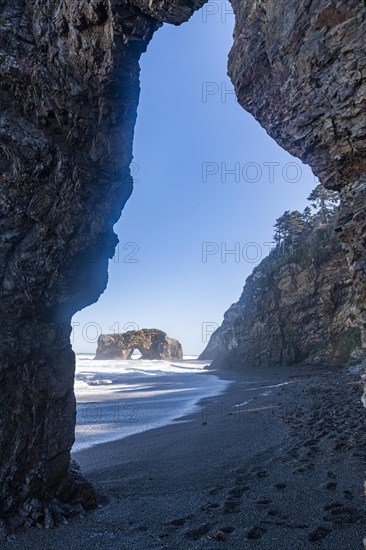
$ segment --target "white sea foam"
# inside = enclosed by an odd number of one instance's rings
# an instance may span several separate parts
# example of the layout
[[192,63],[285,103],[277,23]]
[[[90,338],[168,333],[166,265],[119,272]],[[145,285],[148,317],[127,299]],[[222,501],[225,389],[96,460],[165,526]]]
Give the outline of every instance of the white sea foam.
[[[270,389],[279,387],[293,383],[293,381],[288,381],[282,383],[271,385],[262,386],[258,386],[251,388],[249,388],[245,391],[254,391],[259,390]],[[261,395],[267,395],[271,392],[265,392]]]
[[234,405],[233,408],[242,407],[252,402],[254,400],[252,399],[249,400],[239,404]]
[[201,398],[217,396],[226,389],[231,382],[221,380],[214,375],[206,375],[202,369],[208,363],[197,361],[196,357],[190,356],[181,361],[168,362],[164,361],[150,361],[133,359],[122,361],[94,360],[92,355],[80,354],[76,358],[75,391],[77,402],[76,440],[72,451],[76,452],[99,443],[125,438],[127,436],[172,423],[178,418],[197,410],[197,403]]

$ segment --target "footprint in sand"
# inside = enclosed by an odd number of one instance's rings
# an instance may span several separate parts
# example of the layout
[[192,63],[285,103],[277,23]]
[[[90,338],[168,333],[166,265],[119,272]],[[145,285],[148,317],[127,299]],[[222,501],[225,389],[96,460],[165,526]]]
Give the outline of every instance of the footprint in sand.
[[223,533],[228,534],[230,534],[234,532],[235,530],[235,528],[230,526],[225,526],[220,529]]
[[183,526],[186,522],[187,521],[194,519],[194,515],[188,515],[188,516],[181,518],[174,519],[167,523],[172,526],[177,527]]
[[343,506],[341,507],[333,508],[330,512],[324,519],[338,525],[350,524],[358,522],[364,519],[364,515],[357,509],[352,507]]
[[236,501],[229,501],[231,500],[224,502],[223,512],[226,514],[235,513],[239,511],[240,503]]
[[227,493],[228,495],[228,497],[235,498],[241,498],[242,494],[242,488],[240,487],[234,487]]
[[185,532],[184,537],[190,540],[198,540],[209,532],[211,528],[211,524],[204,524],[197,528],[198,529],[193,529]]
[[259,527],[258,526],[251,528],[247,533],[247,538],[253,540],[261,538],[266,532],[267,530],[263,527]]
[[323,539],[330,534],[331,530],[327,528],[322,526],[319,526],[309,534],[308,538],[310,542],[317,542]]
[[201,507],[201,510],[204,511],[211,511],[219,508],[220,506],[220,504],[215,502],[214,503],[210,503]]
[[269,475],[267,471],[263,470],[258,470],[260,471],[256,471],[256,476],[259,478],[264,478],[268,476]]
[[271,499],[267,498],[262,498],[258,500],[257,499],[256,504],[263,505],[268,505],[272,502]]

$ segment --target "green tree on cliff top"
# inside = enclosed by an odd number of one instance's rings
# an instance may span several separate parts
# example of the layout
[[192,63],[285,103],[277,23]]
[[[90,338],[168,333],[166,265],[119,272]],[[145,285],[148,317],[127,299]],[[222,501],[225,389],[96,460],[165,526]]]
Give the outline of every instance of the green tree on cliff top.
[[339,198],[338,193],[325,189],[322,185],[318,185],[311,193],[308,198],[312,206],[307,206],[301,214],[299,211],[285,211],[283,215],[278,218],[274,226],[274,241],[278,247],[286,245],[295,246],[303,236],[314,230],[314,228],[329,224],[335,218],[336,208],[339,203]]
[[298,211],[287,211],[277,219],[274,227],[275,231],[274,239],[277,245],[290,242],[293,244],[297,239],[300,234],[304,231],[305,227],[305,222],[302,214]]
[[330,220],[333,216],[336,207],[339,203],[339,196],[337,192],[325,189],[320,183],[311,193],[308,198],[313,208],[318,214],[318,216],[322,223],[325,223]]

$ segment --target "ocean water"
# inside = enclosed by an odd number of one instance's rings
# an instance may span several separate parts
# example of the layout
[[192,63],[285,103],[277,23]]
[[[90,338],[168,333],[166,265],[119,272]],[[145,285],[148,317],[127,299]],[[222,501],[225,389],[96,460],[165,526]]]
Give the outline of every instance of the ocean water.
[[183,361],[174,362],[141,360],[137,354],[130,360],[121,361],[115,360],[93,360],[94,355],[76,354],[76,365],[75,392],[77,403],[76,439],[72,451],[76,452],[100,443],[121,439],[134,434],[173,423],[180,422],[179,418],[199,409],[198,403],[202,398],[220,395],[231,383],[221,380],[214,375],[209,375],[202,370],[208,361],[201,362],[192,356],[185,357]]

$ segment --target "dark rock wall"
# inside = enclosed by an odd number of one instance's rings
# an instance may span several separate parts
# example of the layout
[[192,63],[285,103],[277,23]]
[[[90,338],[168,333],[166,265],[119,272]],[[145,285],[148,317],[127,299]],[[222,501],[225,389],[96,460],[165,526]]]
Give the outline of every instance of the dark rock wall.
[[159,21],[178,25],[189,19],[194,11],[202,7],[208,0],[133,0],[133,4],[141,9],[141,11],[155,18]]
[[259,0],[252,2],[232,0],[236,21],[233,46],[229,58],[229,73],[235,86],[240,103],[246,110],[250,111],[279,144],[309,165],[326,186],[339,189],[364,177],[366,168],[365,71],[365,50],[366,6],[364,0],[302,0],[298,2],[289,2],[285,0]]
[[302,0],[296,3],[283,0],[258,0],[254,2],[232,0],[236,18],[234,44],[229,57],[229,72],[235,87],[240,104],[251,113],[281,146],[308,164],[326,187],[340,190],[342,199],[338,230],[345,247],[354,280],[354,285],[364,343],[366,348],[366,243],[365,239],[366,221],[366,71],[365,64],[366,34],[366,5],[364,0]]
[[[112,228],[132,190],[132,180],[129,170],[132,154],[133,133],[139,94],[139,59],[160,22],[127,0],[9,0],[0,2],[0,301],[0,385],[0,515],[7,518],[15,527],[19,524],[46,523],[56,515],[54,497],[89,507],[93,505],[94,493],[69,470],[70,450],[74,440],[75,402],[73,390],[75,361],[69,340],[71,316],[78,310],[96,301],[106,287],[108,259],[112,257],[117,240]],[[195,4],[176,2],[174,22],[181,22],[192,14]],[[164,5],[159,12],[162,19]],[[48,507],[53,501],[53,511]]]

